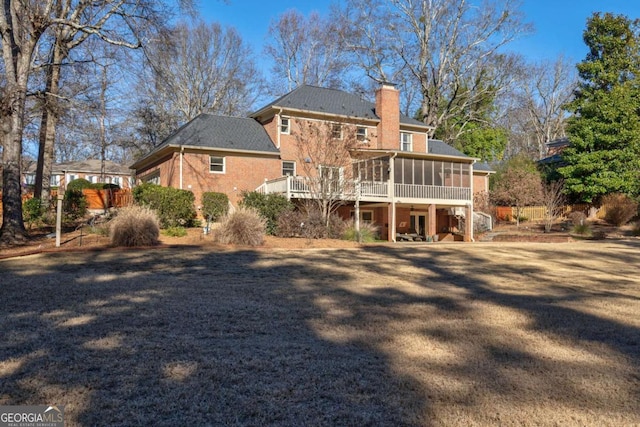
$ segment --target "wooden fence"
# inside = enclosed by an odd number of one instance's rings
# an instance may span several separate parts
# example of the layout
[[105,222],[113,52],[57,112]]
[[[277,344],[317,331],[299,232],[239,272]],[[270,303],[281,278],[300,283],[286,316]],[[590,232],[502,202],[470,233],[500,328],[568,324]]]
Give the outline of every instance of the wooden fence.
[[[87,208],[90,210],[105,210],[113,207],[117,208],[129,206],[133,204],[133,197],[131,189],[105,189],[101,190],[89,189],[84,189],[82,191],[87,201]],[[33,197],[33,193],[24,193],[22,197],[23,202]],[[57,196],[57,190],[51,190],[51,198],[53,202]],[[2,192],[0,192],[0,216],[2,213]]]
[[[541,221],[545,219],[547,209],[543,206],[530,206],[522,208],[520,216],[528,221]],[[510,207],[498,206],[496,209],[496,216],[499,221],[515,221],[516,215],[516,207]],[[592,205],[584,204],[574,204],[572,205],[567,205],[562,208],[562,216],[566,216],[572,212],[582,212],[589,217],[589,211],[592,207]],[[607,205],[601,205],[596,212],[596,218],[603,219],[606,215]]]

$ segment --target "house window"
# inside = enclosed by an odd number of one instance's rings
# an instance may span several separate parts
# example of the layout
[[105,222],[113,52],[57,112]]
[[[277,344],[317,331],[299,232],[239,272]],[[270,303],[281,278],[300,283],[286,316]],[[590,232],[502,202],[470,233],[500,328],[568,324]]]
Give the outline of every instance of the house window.
[[68,177],[68,181],[69,183],[73,181],[77,178],[77,176],[72,174],[69,174]]
[[367,128],[363,127],[357,127],[356,132],[356,137],[357,141],[363,143],[367,142]]
[[225,158],[223,157],[210,156],[210,172],[215,173],[224,173],[225,171]]
[[120,177],[112,177],[111,179],[111,183],[116,185],[120,186]]
[[145,183],[149,183],[153,184],[160,185],[160,172],[161,171],[157,170],[150,174],[145,176],[141,178],[141,181]]
[[86,179],[91,183],[96,183],[97,181],[97,176],[88,175]]
[[57,187],[60,185],[60,181],[61,177],[60,175],[51,175],[50,178],[50,186]]
[[[373,223],[374,216],[372,210],[360,210],[360,222],[363,223],[367,223],[369,224]],[[355,211],[352,210],[350,215],[352,219],[355,217]]]
[[401,147],[401,151],[412,151],[412,134],[408,133],[402,132],[400,136]]
[[31,174],[31,173],[25,175],[25,184],[28,185],[34,185],[35,183],[35,174]]
[[331,128],[331,130],[332,138],[337,139],[342,139],[342,128],[341,124],[333,124]]
[[290,119],[287,117],[281,117],[280,120],[280,130],[282,134],[289,134],[290,132]]
[[295,162],[291,161],[283,161],[282,164],[282,175],[285,176],[295,176],[296,171],[295,170],[295,166],[296,166]]

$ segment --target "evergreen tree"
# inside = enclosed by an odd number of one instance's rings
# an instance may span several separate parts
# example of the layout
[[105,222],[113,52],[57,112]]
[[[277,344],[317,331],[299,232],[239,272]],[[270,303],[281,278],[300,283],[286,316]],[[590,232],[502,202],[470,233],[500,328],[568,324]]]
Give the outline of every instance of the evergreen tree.
[[588,21],[583,40],[589,48],[588,56],[577,66],[581,81],[575,94],[575,99],[567,105],[567,110],[574,114],[569,120],[567,131],[571,144],[563,153],[564,166],[558,170],[565,177],[567,191],[585,202],[593,202],[607,193],[620,192],[635,196],[640,195],[640,66],[639,20],[631,21],[627,16],[595,13]]

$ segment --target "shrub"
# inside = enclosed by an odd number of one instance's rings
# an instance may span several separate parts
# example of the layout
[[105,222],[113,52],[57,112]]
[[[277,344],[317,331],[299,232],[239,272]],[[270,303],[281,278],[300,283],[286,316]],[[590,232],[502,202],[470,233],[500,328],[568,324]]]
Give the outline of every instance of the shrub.
[[76,220],[85,216],[87,212],[87,203],[86,198],[83,193],[81,189],[67,189],[64,194],[63,206],[63,210],[67,219],[72,220]]
[[177,227],[170,227],[164,230],[163,233],[164,235],[172,237],[183,237],[187,235],[188,234],[186,229],[185,228],[180,226],[175,226]]
[[256,210],[249,208],[241,208],[236,211],[225,216],[221,220],[220,226],[213,231],[214,241],[224,244],[230,244],[254,246],[258,246],[264,244],[264,239],[266,227],[266,220]]
[[67,184],[66,189],[66,191],[74,190],[78,190],[80,191],[84,189],[88,189],[93,188],[93,184],[89,181],[83,178],[77,178]]
[[155,212],[147,207],[139,206],[132,206],[120,209],[117,215],[110,223],[110,231],[111,241],[113,245],[118,246],[132,247],[139,246],[149,246],[158,244],[159,230],[159,223],[158,218]]
[[251,192],[243,192],[240,205],[246,208],[254,208],[266,221],[266,230],[267,234],[274,235],[276,232],[278,221],[278,217],[287,211],[293,210],[294,206],[286,197],[278,194],[264,194],[255,191]]
[[178,226],[191,226],[196,216],[194,204],[195,197],[191,191],[177,189],[169,187],[163,187],[155,184],[145,183],[134,188],[133,193],[134,200],[139,204],[150,208],[156,211],[162,228],[166,228]]
[[346,221],[338,215],[334,213],[329,216],[329,222],[327,232],[327,237],[333,239],[342,239],[345,232],[349,226],[349,221]]
[[605,221],[615,226],[621,226],[626,224],[638,213],[638,203],[635,202],[627,196],[619,193],[605,195],[602,200],[602,204],[606,206]]
[[301,211],[289,210],[278,216],[276,231],[276,235],[280,237],[285,237],[289,238],[294,237],[300,237],[302,234],[302,229],[301,224],[303,224],[305,220],[305,216]]
[[355,228],[355,224],[351,223],[343,235],[344,240],[359,241],[362,243],[370,243],[376,241],[379,237],[379,229],[374,224],[366,222],[360,222],[360,239],[358,239],[358,234]]
[[212,221],[216,221],[223,216],[227,214],[229,202],[227,195],[223,193],[213,192],[205,192],[202,196],[202,213],[206,220],[207,219],[211,218]]
[[569,221],[570,221],[573,226],[581,226],[585,225],[587,217],[586,216],[583,212],[577,211],[572,211],[568,216]]
[[39,198],[31,198],[24,201],[22,206],[24,222],[28,224],[28,228],[43,221],[46,213],[46,207]]

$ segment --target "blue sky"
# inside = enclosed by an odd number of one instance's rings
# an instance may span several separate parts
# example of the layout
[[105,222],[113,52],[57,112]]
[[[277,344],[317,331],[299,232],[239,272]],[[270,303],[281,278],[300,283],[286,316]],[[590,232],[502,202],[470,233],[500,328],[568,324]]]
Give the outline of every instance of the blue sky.
[[[595,11],[623,14],[633,19],[640,18],[640,0],[522,0],[522,9],[528,20],[535,25],[535,34],[524,37],[511,45],[511,49],[520,53],[531,60],[554,60],[560,54],[576,62],[582,61],[587,53],[586,48],[582,40],[582,35],[587,18]],[[234,26],[241,34],[244,40],[254,46],[254,52],[261,54],[270,21],[275,19],[286,10],[294,8],[306,14],[313,10],[317,10],[322,14],[327,11],[331,0],[278,0],[274,1],[262,0],[201,0],[201,12],[206,22],[217,21],[224,25]]]

